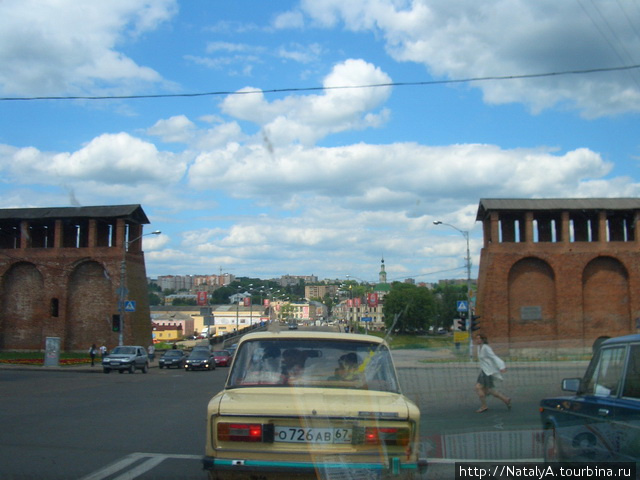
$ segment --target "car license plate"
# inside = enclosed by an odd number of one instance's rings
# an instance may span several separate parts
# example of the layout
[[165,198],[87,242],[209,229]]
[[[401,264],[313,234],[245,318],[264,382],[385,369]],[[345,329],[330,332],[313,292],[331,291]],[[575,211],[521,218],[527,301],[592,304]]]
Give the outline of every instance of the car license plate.
[[289,427],[275,426],[275,442],[296,443],[336,444],[350,444],[352,437],[352,428],[311,428]]

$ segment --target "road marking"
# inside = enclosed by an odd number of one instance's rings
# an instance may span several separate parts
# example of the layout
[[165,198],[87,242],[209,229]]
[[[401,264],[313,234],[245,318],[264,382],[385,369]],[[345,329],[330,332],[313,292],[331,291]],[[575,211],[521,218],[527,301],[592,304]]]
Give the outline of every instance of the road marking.
[[127,470],[120,475],[111,480],[132,480],[154,468],[166,459],[175,459],[202,460],[202,455],[173,454],[166,454],[146,453],[136,452],[112,463],[101,469],[81,478],[80,480],[102,480],[115,474],[144,459],[147,459],[139,465],[129,470]]
[[150,458],[134,468],[129,470],[123,474],[116,477],[112,480],[133,480],[138,476],[143,474],[151,470],[164,461],[167,456],[155,456]]

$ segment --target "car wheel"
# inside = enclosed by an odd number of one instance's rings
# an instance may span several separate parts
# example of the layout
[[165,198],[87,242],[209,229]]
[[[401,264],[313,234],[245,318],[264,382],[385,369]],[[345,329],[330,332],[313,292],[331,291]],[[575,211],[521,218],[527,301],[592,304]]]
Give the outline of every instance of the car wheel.
[[160,370],[161,369],[164,368],[164,365],[159,365]]
[[149,369],[149,364],[147,363],[145,363],[142,370],[142,374],[143,372],[144,374],[148,373]]
[[128,371],[130,375],[135,373],[135,365],[133,364],[131,364]]
[[103,371],[103,373],[108,374],[109,374],[111,370],[107,368],[104,368]]
[[590,460],[594,460],[596,457],[596,446],[597,442],[596,438],[593,433],[589,432],[580,432],[572,441],[572,447],[578,452],[580,457]]
[[548,463],[553,462],[557,462],[562,460],[562,458],[558,441],[556,429],[554,427],[550,427],[545,429],[543,433],[543,449],[544,461]]
[[124,373],[124,370],[123,369],[119,369],[118,372],[120,374]]

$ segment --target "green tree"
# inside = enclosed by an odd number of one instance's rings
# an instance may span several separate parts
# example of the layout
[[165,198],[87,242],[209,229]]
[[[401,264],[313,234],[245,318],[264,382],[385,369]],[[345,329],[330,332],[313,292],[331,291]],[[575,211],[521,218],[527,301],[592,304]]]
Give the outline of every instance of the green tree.
[[390,291],[384,298],[383,312],[387,329],[392,326],[395,316],[399,316],[394,328],[402,332],[413,332],[427,329],[430,324],[434,321],[436,308],[434,298],[432,292],[425,287],[419,287],[415,285],[406,283],[394,282]]
[[151,292],[149,292],[149,304],[152,306],[162,305],[163,301],[161,297],[155,293]]
[[197,303],[196,299],[186,298],[182,298],[178,297],[173,299],[172,304],[174,306],[195,306],[198,304]]
[[436,320],[434,326],[439,327],[450,328],[454,318],[462,318],[457,309],[457,302],[461,300],[467,301],[466,289],[466,285],[455,285],[448,282],[443,285],[439,285],[434,289],[434,293],[436,300]]

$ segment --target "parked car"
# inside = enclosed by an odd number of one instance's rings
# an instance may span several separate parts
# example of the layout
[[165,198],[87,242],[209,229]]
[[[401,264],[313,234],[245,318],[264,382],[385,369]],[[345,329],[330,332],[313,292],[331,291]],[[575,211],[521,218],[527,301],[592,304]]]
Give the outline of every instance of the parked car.
[[159,368],[161,369],[165,367],[168,368],[174,367],[179,368],[183,368],[185,363],[186,358],[186,354],[181,350],[176,349],[172,349],[167,351],[159,360]]
[[210,353],[212,350],[211,346],[208,344],[203,344],[199,345],[195,345],[192,349],[192,352],[198,350],[202,350]]
[[104,357],[102,361],[103,372],[107,374],[116,369],[120,373],[126,371],[133,374],[137,368],[146,374],[149,369],[149,361],[146,349],[140,346],[117,346],[112,350],[110,354]]
[[235,343],[231,345],[224,348],[225,350],[229,352],[232,358],[235,354],[236,350],[238,346],[238,343]]
[[544,431],[544,456],[547,461],[640,461],[640,335],[628,335],[603,341],[596,350],[583,378],[571,378],[562,380],[562,389],[574,395],[542,399],[540,406],[541,418]]
[[232,355],[226,350],[219,350],[213,352],[213,356],[216,364],[216,366],[222,366],[227,367],[231,365]]
[[297,323],[289,323],[288,325],[288,329],[291,330],[297,330],[298,328],[298,327]]
[[195,370],[200,369],[209,370],[213,370],[217,367],[213,356],[211,352],[207,350],[203,349],[198,349],[192,351],[186,359],[184,366],[185,370]]
[[260,479],[305,478],[415,478],[426,469],[426,461],[418,459],[420,413],[418,407],[401,393],[388,345],[378,337],[357,334],[346,336],[339,333],[283,331],[278,333],[266,332],[247,334],[240,342],[224,389],[212,398],[208,405],[204,468],[210,471],[210,477],[221,480],[259,474]]

